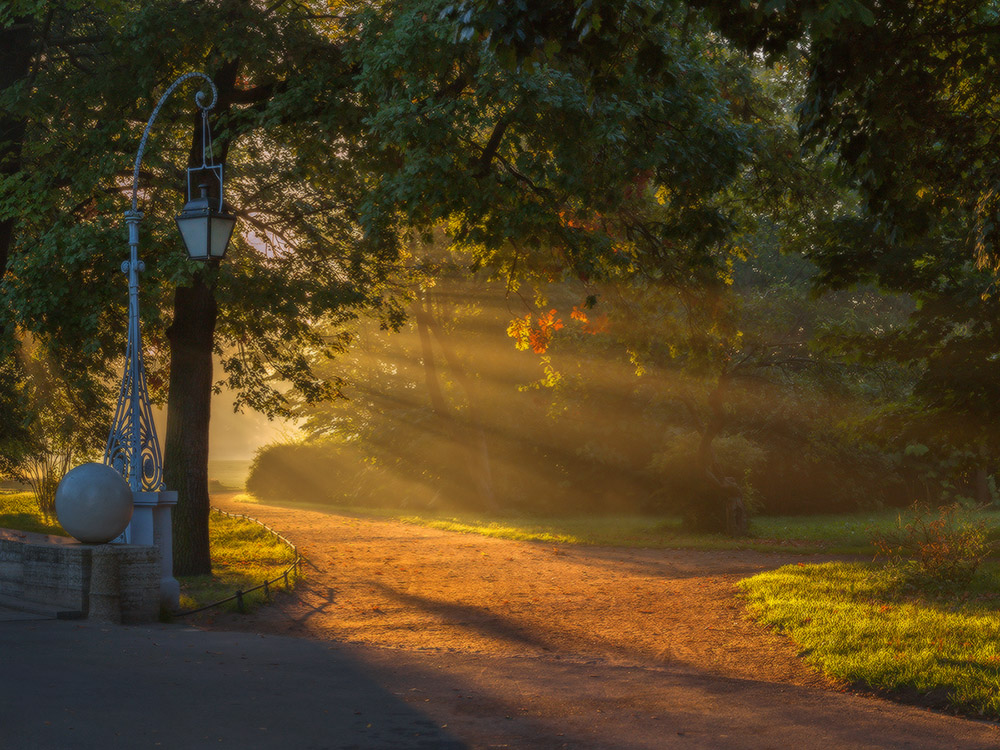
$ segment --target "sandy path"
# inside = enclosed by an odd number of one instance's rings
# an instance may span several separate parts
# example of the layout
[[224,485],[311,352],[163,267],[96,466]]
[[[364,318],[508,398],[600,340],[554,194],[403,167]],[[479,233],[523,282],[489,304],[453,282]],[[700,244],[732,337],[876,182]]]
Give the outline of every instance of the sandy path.
[[223,495],[212,500],[221,507],[257,517],[294,539],[308,560],[307,577],[294,594],[248,616],[218,615],[203,625],[308,637],[344,644],[405,699],[420,703],[435,720],[447,724],[472,747],[837,747],[1000,747],[996,727],[844,693],[803,664],[788,641],[746,620],[732,587],[740,578],[802,559],[750,552],[712,552],[595,548],[516,542],[302,510],[235,504]]

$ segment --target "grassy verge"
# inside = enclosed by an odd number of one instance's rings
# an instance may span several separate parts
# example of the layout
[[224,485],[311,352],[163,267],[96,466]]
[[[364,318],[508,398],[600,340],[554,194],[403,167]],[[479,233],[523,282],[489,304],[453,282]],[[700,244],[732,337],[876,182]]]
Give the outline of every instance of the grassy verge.
[[[823,545],[814,542],[800,543],[793,540],[747,538],[733,539],[721,534],[693,534],[682,532],[679,518],[630,515],[539,517],[512,514],[494,515],[465,512],[440,512],[338,505],[297,501],[283,501],[277,505],[351,517],[391,520],[444,530],[523,541],[588,545],[651,548],[743,549],[786,550],[799,547],[804,552],[823,552]],[[259,502],[253,495],[236,495],[233,501],[253,504]]]
[[[874,551],[868,540],[872,530],[887,531],[895,528],[900,512],[894,510],[852,515],[761,517],[752,519],[750,538],[735,539],[719,534],[694,534],[683,532],[679,518],[664,516],[620,515],[542,517],[509,514],[497,515],[358,507],[291,501],[279,505],[354,517],[388,519],[446,530],[525,541],[646,548],[741,549],[782,552],[871,555]],[[1000,511],[980,511],[975,516],[985,520],[995,535],[1000,536]],[[236,502],[257,503],[253,495],[234,496]]]
[[962,592],[927,594],[910,588],[898,570],[857,563],[798,564],[745,579],[740,584],[751,612],[759,621],[788,635],[798,646],[807,660],[828,675],[856,686],[886,692],[904,700],[994,719],[1000,716],[1000,566],[995,562],[985,565],[968,590]]
[[34,532],[66,536],[66,533],[54,518],[47,518],[42,514],[34,497],[30,492],[0,492],[0,527],[23,531]]
[[[289,548],[257,524],[241,519],[235,519],[213,512],[208,519],[213,570],[212,576],[181,577],[181,608],[196,608],[230,596],[237,590],[246,590],[279,576],[295,558]],[[41,513],[32,495],[24,492],[0,492],[0,527],[19,530],[60,535],[66,535],[55,519],[46,519]],[[265,600],[262,590],[244,598],[249,608]],[[236,610],[236,601],[223,606]]]
[[[213,571],[211,576],[194,576],[180,577],[182,609],[198,608],[232,595],[238,590],[246,590],[279,576],[294,560],[294,553],[283,543],[258,524],[212,512],[209,527]],[[246,608],[252,608],[265,601],[265,593],[261,590],[244,597]],[[233,601],[222,605],[222,609],[237,610],[237,602]],[[289,572],[289,583],[294,582],[295,574]]]

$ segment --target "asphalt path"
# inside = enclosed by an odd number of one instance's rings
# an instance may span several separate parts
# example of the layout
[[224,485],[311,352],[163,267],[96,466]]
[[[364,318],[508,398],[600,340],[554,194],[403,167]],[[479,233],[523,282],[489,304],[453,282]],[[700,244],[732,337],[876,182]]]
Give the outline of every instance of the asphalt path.
[[96,748],[222,748],[302,750],[366,748],[448,750],[467,747],[428,717],[381,685],[355,660],[336,646],[301,639],[203,631],[178,625],[127,627],[82,622],[30,619],[9,613],[0,624],[0,747],[4,750],[90,750]]

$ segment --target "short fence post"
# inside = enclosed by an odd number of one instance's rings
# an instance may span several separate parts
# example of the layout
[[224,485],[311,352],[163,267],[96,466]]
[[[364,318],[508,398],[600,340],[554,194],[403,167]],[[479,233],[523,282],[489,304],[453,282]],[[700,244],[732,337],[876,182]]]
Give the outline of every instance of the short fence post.
[[286,591],[289,587],[288,570],[286,569],[283,574],[284,580],[284,584]]
[[237,590],[236,595],[238,609],[240,613],[244,613],[245,611],[243,596],[243,590]]
[[265,598],[266,600],[270,600],[269,582],[265,579],[264,586],[264,590]]

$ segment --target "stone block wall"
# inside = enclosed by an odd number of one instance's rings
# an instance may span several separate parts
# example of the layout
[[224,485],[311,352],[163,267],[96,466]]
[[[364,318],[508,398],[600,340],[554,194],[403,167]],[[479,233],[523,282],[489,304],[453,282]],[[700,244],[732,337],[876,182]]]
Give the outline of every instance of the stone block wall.
[[90,584],[91,548],[85,545],[35,543],[9,538],[0,538],[0,594],[44,605],[56,609],[86,612]]
[[0,594],[61,611],[76,613],[99,620],[120,623],[132,623],[156,621],[159,615],[160,562],[157,547],[134,545],[88,545],[63,541],[50,541],[42,535],[8,533],[0,535]]

